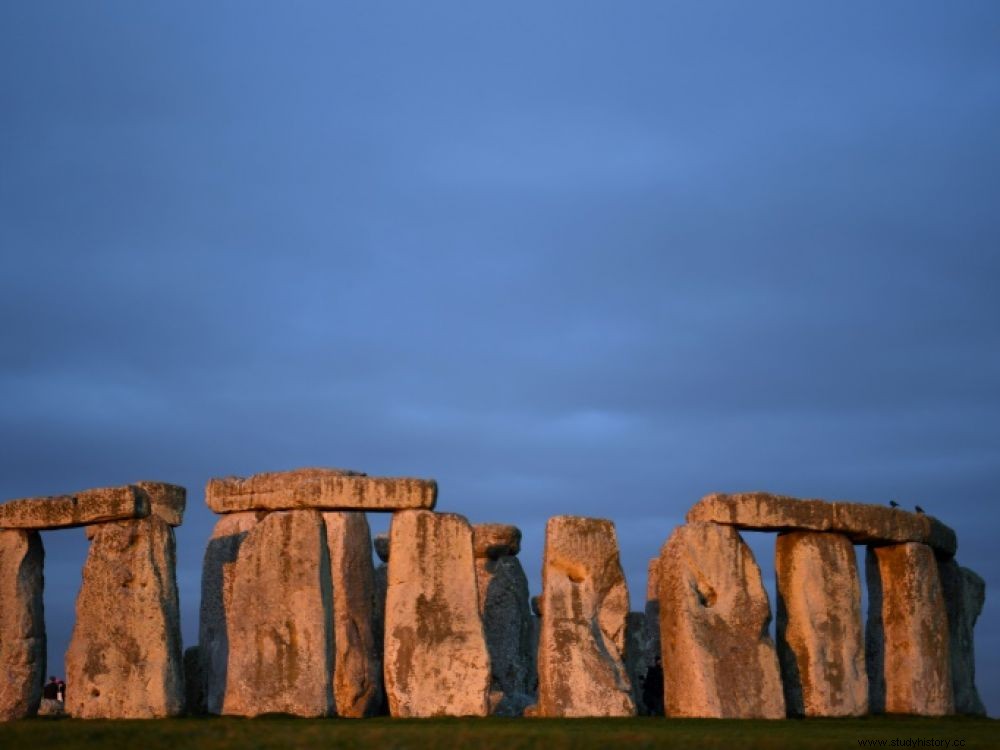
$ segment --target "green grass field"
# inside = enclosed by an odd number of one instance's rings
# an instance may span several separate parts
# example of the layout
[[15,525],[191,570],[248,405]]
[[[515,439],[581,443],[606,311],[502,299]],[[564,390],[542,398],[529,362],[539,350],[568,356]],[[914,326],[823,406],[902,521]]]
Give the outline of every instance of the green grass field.
[[[858,748],[863,740],[886,740],[884,747],[1000,748],[1000,721],[968,718],[926,719],[903,717],[883,717],[844,720],[764,721],[670,720],[660,718],[555,720],[523,719],[463,719],[395,720],[386,718],[359,720],[306,720],[283,717],[267,717],[249,720],[226,718],[193,718],[153,721],[84,721],[64,719],[35,719],[0,724],[0,750],[44,750],[48,748],[114,748],[118,750],[257,748],[355,748],[367,750],[459,750],[465,748],[497,750],[595,748]],[[927,744],[903,744],[920,739]]]

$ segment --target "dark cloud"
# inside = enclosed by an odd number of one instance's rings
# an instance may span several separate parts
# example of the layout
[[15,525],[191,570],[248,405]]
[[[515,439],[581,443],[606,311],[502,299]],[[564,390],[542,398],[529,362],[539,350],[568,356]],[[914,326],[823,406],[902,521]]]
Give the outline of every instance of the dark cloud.
[[[490,9],[436,3],[246,9],[177,4],[53,9],[8,5],[0,10],[0,388],[0,496],[14,498],[153,477],[187,485],[191,506],[178,538],[185,639],[195,638],[201,554],[213,521],[200,499],[208,477],[313,464],[438,478],[442,508],[524,527],[524,561],[537,590],[545,518],[563,512],[614,518],[636,608],[642,605],[646,563],[695,499],[709,491],[763,488],[798,495],[923,505],[957,527],[963,562],[993,581],[1000,571],[992,540],[1000,447],[1000,252],[1000,97],[995,4],[803,7],[538,5]],[[48,535],[47,599],[52,661],[62,661],[85,544],[81,533]],[[989,601],[978,629],[980,683],[988,707],[1000,705],[999,617]],[[766,576],[773,577],[770,539],[752,540]]]

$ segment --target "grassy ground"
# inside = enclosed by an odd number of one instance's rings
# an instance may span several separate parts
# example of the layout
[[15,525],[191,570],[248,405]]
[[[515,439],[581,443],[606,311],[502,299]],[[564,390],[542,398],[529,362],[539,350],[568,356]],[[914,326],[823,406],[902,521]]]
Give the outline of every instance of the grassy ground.
[[[250,720],[226,718],[194,718],[154,721],[84,721],[64,719],[34,719],[0,724],[0,750],[43,750],[47,748],[113,748],[117,750],[164,750],[240,748],[355,748],[369,750],[460,750],[464,748],[510,750],[537,748],[556,750],[583,748],[741,748],[767,749],[800,747],[814,749],[863,747],[859,740],[886,740],[884,747],[1000,748],[1000,721],[968,718],[926,719],[903,717],[881,717],[852,720],[758,721],[670,720],[660,718],[556,720],[521,719],[345,720],[304,720],[285,717],[267,717]],[[923,746],[911,741],[924,740]]]

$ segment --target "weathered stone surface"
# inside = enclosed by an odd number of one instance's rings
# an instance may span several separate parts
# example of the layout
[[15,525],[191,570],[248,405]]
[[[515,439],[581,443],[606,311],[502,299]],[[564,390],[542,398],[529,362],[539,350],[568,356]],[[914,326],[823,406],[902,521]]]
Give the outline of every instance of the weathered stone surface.
[[373,542],[375,551],[380,560],[384,563],[388,562],[389,558],[389,537],[387,533],[378,533],[375,537]]
[[186,502],[186,489],[181,486],[162,482],[144,481],[132,483],[140,492],[147,495],[151,513],[157,515],[170,525],[175,527],[182,525]]
[[866,562],[869,608],[866,638],[866,657],[869,680],[869,702],[872,713],[894,713],[936,716],[951,714],[954,708],[949,657],[948,621],[942,589],[934,554],[929,546],[916,542],[868,548]]
[[450,716],[483,716],[487,715],[491,668],[479,611],[471,528],[464,517],[453,514],[437,514],[426,511],[403,511],[393,515],[391,527],[391,555],[388,565],[388,588],[385,613],[385,685],[391,715],[399,717]]
[[821,500],[806,500],[760,492],[732,494],[714,494],[704,497],[690,509],[686,517],[687,522],[712,522],[751,530],[782,531],[805,530],[843,533],[856,544],[914,542],[930,544],[942,555],[955,555],[957,541],[954,531],[932,517],[886,506],[844,502],[829,502]]
[[[532,648],[532,622],[527,579],[517,557],[497,554],[498,545],[488,545],[495,557],[477,557],[475,561],[478,591],[478,600],[491,666],[491,714],[507,716],[517,716],[522,714],[525,707],[534,702],[537,686],[535,652]],[[474,545],[478,526],[473,526]],[[510,544],[503,549],[514,549]]]
[[41,698],[46,664],[46,639],[43,608],[43,572],[44,552],[39,533],[29,530],[0,530],[0,721],[24,718],[34,714],[38,709]]
[[505,555],[514,556],[520,553],[521,535],[520,529],[513,525],[494,523],[473,525],[473,541],[475,558],[491,558],[495,559]]
[[192,646],[185,649],[183,656],[184,680],[185,688],[185,713],[192,715],[205,714],[204,678],[201,673],[201,660],[198,646]]
[[221,714],[226,690],[229,650],[227,623],[229,617],[232,587],[232,575],[228,572],[236,560],[239,550],[247,535],[265,515],[261,513],[246,512],[223,515],[217,522],[207,545],[203,562],[199,630],[199,656],[205,711],[211,714]]
[[[385,632],[385,610],[388,582],[388,565],[384,562],[376,566],[374,578],[375,586],[375,593],[373,613],[373,631],[375,638],[375,651],[381,658],[384,654]],[[377,715],[384,715],[388,712],[388,708],[384,685],[384,663],[381,678],[383,682],[380,697],[380,704],[376,710]]]
[[542,617],[538,654],[539,686],[536,716],[605,717],[634,715],[636,711],[623,659],[629,599],[625,580],[619,560],[618,545],[613,523],[609,520],[559,515],[548,520],[543,565]]
[[777,617],[777,645],[788,713],[793,716],[824,717],[864,716],[868,711],[868,687],[861,619],[861,589],[853,543],[844,535],[819,532],[792,532],[779,535],[776,545],[776,571],[778,598]]
[[129,485],[121,487],[91,489],[73,495],[16,499],[0,504],[0,528],[19,528],[40,530],[77,527],[90,524],[142,518],[150,514],[149,498],[135,486]]
[[985,715],[985,709],[976,687],[975,679],[974,627],[985,603],[985,581],[969,568],[960,567],[956,561],[952,559],[939,561],[938,565],[949,624],[949,650],[955,713],[970,715]]
[[65,705],[68,713],[77,718],[156,718],[180,715],[184,708],[184,683],[178,597],[175,574],[176,558],[173,528],[156,515],[144,519],[101,524],[95,531],[83,572],[83,579],[76,605],[76,621],[66,658],[67,684]]
[[663,683],[660,665],[659,644],[650,625],[649,619],[645,612],[630,612],[627,617],[625,659],[626,668],[632,687],[632,695],[638,715],[662,715]]
[[269,713],[283,713],[306,717],[322,717],[334,714],[333,686],[334,663],[330,563],[322,514],[312,509],[269,513],[250,530],[239,549],[236,561],[227,568],[224,586],[231,587],[227,605],[228,662],[223,714],[253,716]]
[[663,672],[661,660],[659,588],[659,556],[649,560],[647,568],[647,582],[644,625],[645,634],[649,641],[648,646],[642,645],[643,650],[648,648],[652,655],[652,659],[641,679],[639,692],[634,688],[634,694],[642,694],[642,704],[637,703],[637,709],[641,714],[659,716],[664,715],[663,691]]
[[436,501],[437,487],[436,481],[412,478],[369,477],[362,473],[336,469],[307,468],[290,471],[261,473],[248,478],[234,477],[211,479],[206,487],[206,503],[216,514],[253,510],[288,510],[297,509],[391,511],[406,509],[433,509]]
[[357,718],[374,715],[382,704],[382,674],[381,651],[377,649],[377,639],[374,631],[375,595],[374,567],[371,554],[372,542],[368,522],[363,512],[324,512],[329,553],[332,590],[335,655],[334,659],[333,694],[337,714],[342,717]]
[[775,645],[766,632],[771,618],[769,601],[756,560],[734,527],[695,522],[676,528],[662,549],[659,570],[660,627],[666,715],[682,717],[729,718],[785,718],[785,706]]

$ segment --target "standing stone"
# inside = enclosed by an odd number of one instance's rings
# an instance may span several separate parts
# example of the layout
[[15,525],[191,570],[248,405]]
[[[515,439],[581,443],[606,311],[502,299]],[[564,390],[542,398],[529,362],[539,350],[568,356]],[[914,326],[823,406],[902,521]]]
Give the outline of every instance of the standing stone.
[[949,625],[949,649],[955,712],[959,714],[976,715],[985,715],[985,709],[975,684],[975,664],[973,630],[984,605],[985,595],[985,581],[968,568],[961,567],[952,559],[938,562]]
[[645,626],[650,642],[649,647],[653,655],[652,660],[642,681],[643,708],[648,715],[660,716],[664,715],[663,669],[661,659],[662,650],[660,636],[659,575],[659,557],[650,558],[647,568],[647,583],[645,611]]
[[65,705],[67,713],[77,718],[157,718],[181,715],[184,709],[184,680],[177,585],[174,529],[156,514],[140,520],[106,523],[94,528],[76,606],[76,620],[66,659],[67,685]]
[[205,682],[201,673],[201,661],[198,646],[191,646],[184,650],[183,659],[185,690],[185,712],[189,715],[205,714],[205,701],[204,690]]
[[44,552],[40,536],[36,531],[12,530],[0,530],[0,722],[32,716],[37,711],[41,699],[46,663],[46,639],[43,609],[43,570]]
[[[376,652],[380,655],[384,654],[385,605],[387,592],[388,580],[389,540],[388,534],[380,533],[374,539],[374,548],[381,562],[375,569],[375,592],[373,616],[373,628],[376,640]],[[380,713],[386,710],[384,690],[384,685]]]
[[771,616],[769,602],[754,556],[734,527],[695,522],[676,528],[661,551],[659,574],[660,586],[660,624],[665,708],[667,716],[718,718],[785,718],[785,706],[775,645],[767,633]]
[[542,616],[538,655],[539,685],[538,704],[531,714],[544,717],[607,717],[636,715],[630,684],[623,661],[629,600],[627,587],[619,559],[617,539],[613,523],[609,520],[558,515],[547,522],[543,570]]
[[232,576],[227,573],[236,560],[241,546],[247,535],[257,524],[263,513],[245,512],[223,515],[217,522],[207,545],[203,563],[199,631],[199,648],[200,674],[203,686],[201,691],[204,697],[204,710],[211,714],[221,714],[226,690],[229,653],[228,626]]
[[870,705],[873,713],[892,713],[937,716],[951,714],[954,709],[949,652],[948,619],[940,580],[933,550],[927,545],[912,542],[881,547],[868,547],[866,561],[866,573],[869,598],[866,649]]
[[382,683],[381,651],[376,651],[376,636],[374,631],[375,591],[374,569],[371,553],[372,542],[368,523],[364,512],[323,512],[329,550],[332,591],[335,655],[334,659],[333,692],[337,715],[342,717],[357,718],[373,715],[381,705]]
[[778,597],[777,618],[777,645],[788,712],[792,716],[825,717],[864,716],[868,711],[868,686],[861,620],[861,591],[854,547],[848,538],[840,534],[804,531],[779,534],[776,545],[776,570]]
[[223,713],[229,715],[254,716],[267,713],[283,713],[306,717],[322,717],[332,715],[334,707],[332,691],[334,653],[331,596],[332,587],[325,526],[321,514],[313,509],[270,513],[252,528],[241,545],[236,561],[228,568],[226,585],[231,586],[226,617],[229,655]]
[[650,625],[650,620],[645,612],[629,612],[627,619],[627,636],[625,652],[625,665],[632,687],[632,696],[638,715],[662,715],[662,670],[659,666],[659,641]]
[[391,526],[391,554],[388,565],[388,586],[385,614],[385,683],[390,712],[395,717],[457,716],[486,716],[489,708],[490,662],[479,612],[471,528],[465,518],[454,514],[437,514],[427,511],[402,511],[394,514]]
[[532,620],[527,579],[516,555],[520,548],[521,533],[516,527],[497,524],[481,524],[473,527],[473,534],[479,605],[491,666],[491,714],[517,717],[535,700],[536,682],[535,653],[532,649]]

